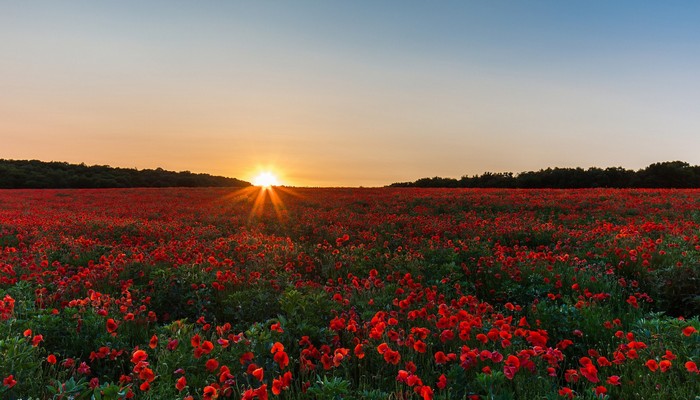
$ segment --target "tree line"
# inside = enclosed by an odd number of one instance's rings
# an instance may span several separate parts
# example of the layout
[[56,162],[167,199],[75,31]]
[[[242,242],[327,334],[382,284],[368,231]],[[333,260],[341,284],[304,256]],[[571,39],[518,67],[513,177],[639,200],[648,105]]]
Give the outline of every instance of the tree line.
[[596,167],[586,169],[580,168],[550,168],[516,174],[510,173],[497,173],[487,172],[481,175],[464,176],[459,179],[436,177],[419,179],[413,182],[405,182],[393,183],[390,187],[430,187],[453,188],[593,188],[597,187],[616,188],[700,188],[700,166],[693,166],[679,160],[655,163],[637,171],[627,169],[620,167],[609,167],[604,169]]
[[250,186],[250,183],[238,179],[199,173],[193,173],[189,171],[176,172],[164,170],[162,168],[141,170],[128,168],[118,168],[102,165],[71,164],[64,162],[46,162],[35,160],[12,160],[0,159],[0,188],[120,188],[143,187],[241,187]]

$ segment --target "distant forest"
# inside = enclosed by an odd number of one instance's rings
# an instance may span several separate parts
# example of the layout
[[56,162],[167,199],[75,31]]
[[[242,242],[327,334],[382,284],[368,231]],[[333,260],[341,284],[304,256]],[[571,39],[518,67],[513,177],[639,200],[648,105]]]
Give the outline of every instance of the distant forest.
[[44,162],[36,160],[10,160],[0,159],[0,188],[119,188],[142,187],[244,187],[252,185],[242,180],[200,173],[193,173],[188,171],[178,172],[167,171],[160,168],[139,170],[127,168],[115,168],[103,165],[86,166],[85,164],[71,164],[64,162]]
[[599,168],[594,167],[586,169],[578,168],[549,168],[536,171],[522,172],[518,174],[508,173],[495,173],[487,172],[481,175],[470,176],[464,176],[460,179],[436,177],[419,179],[413,182],[393,183],[390,187],[430,187],[453,188],[593,188],[597,187],[618,188],[700,188],[700,166],[692,166],[685,162],[679,161],[655,163],[637,171],[630,170],[619,167]]

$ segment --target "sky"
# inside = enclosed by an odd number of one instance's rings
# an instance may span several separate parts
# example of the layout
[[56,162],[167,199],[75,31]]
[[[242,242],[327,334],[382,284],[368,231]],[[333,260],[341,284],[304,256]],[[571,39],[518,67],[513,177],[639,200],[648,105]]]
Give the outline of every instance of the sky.
[[283,184],[295,186],[377,186],[435,176],[456,178],[487,172],[519,172],[551,167],[623,167],[637,170],[655,162],[678,160],[700,165],[700,1],[500,1],[124,1],[0,1],[0,159],[24,159],[199,172],[251,180],[261,171],[270,170]]

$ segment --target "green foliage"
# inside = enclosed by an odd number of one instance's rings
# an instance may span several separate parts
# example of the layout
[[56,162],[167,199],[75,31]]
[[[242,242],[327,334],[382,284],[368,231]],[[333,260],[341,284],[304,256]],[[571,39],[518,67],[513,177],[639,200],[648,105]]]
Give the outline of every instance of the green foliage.
[[514,395],[512,391],[506,383],[505,373],[498,371],[490,374],[481,373],[477,375],[475,381],[480,391],[487,399],[500,400],[510,400],[514,399]]
[[172,266],[167,263],[159,263],[151,268],[142,268],[146,273],[146,278],[138,278],[144,281],[148,281],[146,290],[157,290],[158,296],[153,297],[150,309],[168,321],[183,319],[195,321],[206,312],[217,312],[217,308],[211,303],[216,300],[210,285],[213,280],[213,276],[198,266],[188,266],[180,268],[174,273]]
[[331,311],[334,305],[325,292],[320,291],[307,288],[303,289],[298,289],[288,288],[280,297],[279,302],[282,313],[285,320],[284,328],[288,334],[298,338],[304,336],[309,336],[313,341],[320,342],[325,342],[328,331],[328,326],[330,321]]
[[307,390],[307,394],[318,400],[340,400],[353,398],[349,396],[350,390],[350,382],[340,377],[333,377],[329,379],[325,376],[322,377],[318,376],[316,382]]
[[652,271],[650,278],[649,287],[654,291],[655,295],[653,296],[658,303],[658,308],[665,311],[670,315],[687,317],[700,316],[700,261],[696,261],[682,266],[672,265]]
[[245,286],[241,285],[231,290],[216,294],[216,300],[213,309],[217,321],[222,324],[229,321],[236,331],[243,331],[256,322],[266,321],[277,316],[281,310],[278,298],[278,293],[269,286],[260,284],[260,285]]
[[681,334],[682,329],[688,326],[693,326],[700,332],[700,320],[696,317],[688,320],[670,319],[662,313],[651,313],[646,316],[637,320],[632,326],[632,331],[635,335],[636,339],[646,343],[650,346],[646,350],[651,356],[658,357],[662,356],[667,349],[674,349],[674,354],[681,360],[687,360],[691,359],[700,361],[700,335],[695,334],[690,337],[687,337]]
[[390,398],[390,394],[379,389],[375,389],[369,390],[365,389],[360,391],[358,395],[358,399],[369,400],[384,400]]
[[49,353],[57,353],[64,357],[79,358],[88,356],[90,352],[96,350],[101,346],[111,343],[114,339],[107,332],[105,328],[105,319],[91,312],[83,313],[74,308],[65,308],[57,314],[43,312],[34,316],[29,322],[35,332],[41,332],[44,337],[43,345]]
[[5,226],[2,224],[0,224],[0,249],[7,247],[15,247],[20,243],[17,237],[17,233],[15,228],[9,226]]
[[41,383],[34,378],[41,375],[42,367],[41,368],[43,351],[40,348],[32,346],[29,340],[19,337],[6,337],[0,340],[0,378],[13,375],[17,383],[9,392],[21,395],[41,393],[42,389],[36,385]]
[[110,383],[105,383],[98,387],[93,390],[91,400],[117,400],[126,399],[128,391],[127,390],[131,385],[123,386],[117,385]]
[[52,396],[51,399],[58,400],[68,399],[81,400],[119,400],[127,398],[127,390],[131,385],[123,386],[110,383],[106,383],[91,389],[85,378],[75,379],[75,377],[71,377],[65,381],[55,380],[52,384],[47,386],[48,394]]
[[57,399],[72,398],[77,400],[89,398],[90,394],[86,389],[88,388],[88,383],[83,377],[76,381],[74,377],[72,377],[64,382],[56,380],[53,385],[48,386],[47,388],[53,399]]

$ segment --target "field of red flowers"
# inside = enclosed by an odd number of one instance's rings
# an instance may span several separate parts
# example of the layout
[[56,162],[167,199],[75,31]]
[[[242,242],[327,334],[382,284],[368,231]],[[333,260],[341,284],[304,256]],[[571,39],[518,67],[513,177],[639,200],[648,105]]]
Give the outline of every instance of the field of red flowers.
[[223,189],[0,190],[0,397],[4,399],[416,399],[693,399],[700,395],[700,191],[694,190],[299,189],[247,190]]

